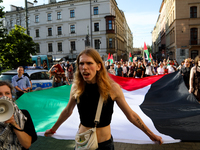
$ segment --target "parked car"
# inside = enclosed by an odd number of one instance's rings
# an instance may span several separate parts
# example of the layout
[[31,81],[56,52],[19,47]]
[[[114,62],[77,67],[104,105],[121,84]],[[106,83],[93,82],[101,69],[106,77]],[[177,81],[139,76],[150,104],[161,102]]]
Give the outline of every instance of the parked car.
[[[32,90],[36,90],[48,88],[52,87],[53,79],[51,78],[50,80],[49,77],[48,70],[40,69],[26,69],[24,72],[28,74],[30,77],[32,84]],[[12,77],[15,75],[17,75],[17,70],[15,69],[16,70],[12,70],[5,72],[1,73],[0,77],[0,81],[1,80],[7,81],[11,83],[12,81]]]

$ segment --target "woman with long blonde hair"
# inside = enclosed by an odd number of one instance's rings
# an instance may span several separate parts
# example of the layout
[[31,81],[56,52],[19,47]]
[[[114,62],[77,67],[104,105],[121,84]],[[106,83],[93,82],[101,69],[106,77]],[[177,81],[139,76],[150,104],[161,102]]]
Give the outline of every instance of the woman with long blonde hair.
[[146,126],[138,115],[130,108],[125,99],[122,91],[119,85],[112,80],[110,78],[105,68],[102,60],[98,52],[92,48],[84,50],[80,53],[77,59],[77,68],[74,79],[70,94],[70,99],[68,104],[59,117],[57,121],[53,126],[53,127],[45,132],[45,136],[49,136],[53,134],[66,119],[71,115],[75,105],[77,105],[80,117],[80,124],[79,128],[78,133],[82,133],[94,127],[95,125],[94,120],[99,99],[100,95],[103,97],[104,101],[100,118],[100,123],[95,127],[97,127],[96,131],[98,143],[98,150],[114,150],[113,138],[112,138],[110,126],[113,111],[114,101],[119,106],[131,123],[132,123],[143,131],[152,141],[157,141],[161,144],[163,143],[162,138],[156,135]]

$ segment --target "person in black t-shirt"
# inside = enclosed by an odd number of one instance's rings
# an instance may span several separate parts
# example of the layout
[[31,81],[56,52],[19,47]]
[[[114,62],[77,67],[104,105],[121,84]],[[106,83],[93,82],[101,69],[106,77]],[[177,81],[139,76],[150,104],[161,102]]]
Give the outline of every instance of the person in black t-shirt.
[[138,65],[135,70],[134,73],[133,77],[139,78],[143,78],[144,76],[144,68],[143,70],[142,65],[140,61],[138,64]]
[[185,59],[184,66],[182,66],[180,72],[183,76],[184,81],[187,88],[189,89],[189,84],[190,74],[191,66],[190,68],[190,63],[188,59]]

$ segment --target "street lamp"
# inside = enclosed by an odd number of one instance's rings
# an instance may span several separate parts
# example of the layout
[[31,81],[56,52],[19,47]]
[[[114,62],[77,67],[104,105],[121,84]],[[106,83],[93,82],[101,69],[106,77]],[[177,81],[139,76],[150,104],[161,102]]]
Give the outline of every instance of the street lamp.
[[91,0],[90,1],[90,23],[91,37],[91,47],[93,47],[92,34],[92,11]]
[[[25,0],[25,16],[26,30],[26,34],[28,34],[28,11],[27,0]],[[37,3],[37,0],[34,0],[34,3]]]

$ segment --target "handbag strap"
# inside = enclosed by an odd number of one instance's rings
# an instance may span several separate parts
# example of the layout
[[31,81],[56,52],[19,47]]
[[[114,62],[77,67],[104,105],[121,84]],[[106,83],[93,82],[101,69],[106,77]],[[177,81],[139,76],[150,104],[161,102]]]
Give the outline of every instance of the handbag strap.
[[102,109],[103,103],[103,98],[100,93],[100,96],[97,109],[95,118],[94,123],[95,121],[95,128],[99,122]]

